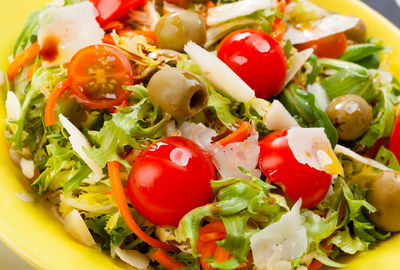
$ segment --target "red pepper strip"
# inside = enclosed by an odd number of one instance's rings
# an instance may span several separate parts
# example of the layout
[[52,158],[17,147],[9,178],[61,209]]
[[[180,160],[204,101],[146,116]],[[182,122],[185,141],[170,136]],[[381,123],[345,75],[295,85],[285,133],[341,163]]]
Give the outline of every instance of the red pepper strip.
[[217,143],[223,146],[225,146],[231,143],[237,142],[241,142],[245,140],[249,135],[250,125],[248,122],[244,122],[244,120],[241,124],[241,125],[237,130],[225,137],[214,143],[215,144]]
[[175,259],[166,254],[165,252],[160,249],[157,249],[156,251],[152,253],[152,257],[159,263],[164,267],[170,270],[179,270],[179,269],[187,267],[187,266],[179,262],[176,262]]
[[[324,264],[317,260],[313,260],[315,261],[308,266],[308,270],[319,270],[323,265]],[[330,250],[331,250],[333,246],[333,244],[331,244],[325,249]]]
[[118,161],[113,161],[107,163],[113,195],[116,202],[121,215],[129,228],[130,228],[135,235],[151,246],[155,248],[160,248],[164,250],[173,252],[178,250],[176,248],[150,236],[143,231],[137,224],[133,218],[130,212],[127,202],[126,196],[121,182],[119,169],[120,165]]
[[64,80],[57,84],[55,88],[51,93],[49,98],[47,101],[45,108],[45,125],[48,127],[53,125],[56,124],[55,113],[55,109],[57,102],[58,98],[63,94],[68,87],[68,80]]
[[17,75],[20,70],[38,55],[40,51],[40,45],[36,42],[27,48],[18,55],[14,59],[9,66],[7,71],[7,75],[10,81],[13,81],[15,76]]

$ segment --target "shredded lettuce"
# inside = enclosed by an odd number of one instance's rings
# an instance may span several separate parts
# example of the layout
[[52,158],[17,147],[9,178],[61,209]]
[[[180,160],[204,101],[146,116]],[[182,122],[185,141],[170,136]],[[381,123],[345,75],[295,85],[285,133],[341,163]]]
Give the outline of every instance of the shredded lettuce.
[[388,149],[386,147],[382,146],[378,152],[375,158],[375,160],[392,169],[398,171],[400,171],[400,166],[398,161],[396,157],[393,152],[392,152]]

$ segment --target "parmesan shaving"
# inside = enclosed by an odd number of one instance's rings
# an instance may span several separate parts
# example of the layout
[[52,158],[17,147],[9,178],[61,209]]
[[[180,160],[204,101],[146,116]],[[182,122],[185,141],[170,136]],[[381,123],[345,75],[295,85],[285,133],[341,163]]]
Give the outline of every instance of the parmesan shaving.
[[26,178],[31,179],[34,177],[35,168],[34,163],[32,160],[28,160],[24,158],[21,158],[20,162],[20,166],[23,173]]
[[188,55],[192,61],[193,61],[201,67],[204,76],[208,78],[210,81],[216,88],[221,90],[228,94],[238,101],[246,103],[253,99],[255,96],[254,91],[235,73],[224,63],[215,55],[207,51],[191,41],[189,41],[185,46],[184,50]]
[[300,44],[319,39],[335,34],[344,32],[356,26],[360,19],[361,18],[355,17],[335,14],[326,17],[322,19],[312,21],[303,26],[299,28],[295,28],[294,26],[290,26],[287,31],[284,38],[290,40],[292,44]]
[[201,123],[197,124],[188,122],[184,122],[179,128],[179,130],[182,136],[191,140],[197,144],[201,147],[204,148],[210,144],[211,144],[212,140],[212,138],[218,135],[214,129],[208,128]]
[[14,92],[10,91],[8,91],[7,94],[7,98],[5,102],[6,109],[7,113],[7,119],[10,120],[17,120],[20,118],[21,112],[21,105],[17,97]]
[[285,80],[284,85],[286,86],[294,77],[310,57],[313,53],[314,49],[310,48],[293,55],[293,56],[288,60],[293,62],[293,65],[288,69]]
[[270,130],[285,130],[289,129],[293,127],[299,127],[299,125],[296,120],[292,117],[285,107],[283,106],[279,100],[274,100],[266,116],[266,118],[264,122],[265,126]]
[[126,263],[140,270],[145,269],[149,266],[150,262],[149,258],[145,255],[136,250],[124,250],[117,247],[115,250],[115,252],[120,259]]
[[14,193],[17,198],[23,202],[33,202],[34,200],[34,198],[33,198],[28,194],[24,191],[23,191],[20,193],[16,192]]
[[94,247],[96,244],[88,228],[85,223],[80,214],[77,210],[74,209],[65,217],[64,222],[64,227],[67,232],[75,239],[80,242],[90,247]]

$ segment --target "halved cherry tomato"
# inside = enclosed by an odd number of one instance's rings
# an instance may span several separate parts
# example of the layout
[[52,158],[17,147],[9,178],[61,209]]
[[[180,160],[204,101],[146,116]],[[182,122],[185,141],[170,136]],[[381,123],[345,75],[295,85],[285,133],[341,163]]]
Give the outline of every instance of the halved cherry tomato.
[[319,39],[320,40],[311,41],[306,43],[300,44],[294,46],[301,51],[310,48],[314,48],[314,54],[321,58],[337,58],[341,56],[346,51],[347,47],[347,39],[344,33],[338,33],[333,35]]
[[240,30],[232,33],[223,39],[218,50],[218,57],[226,64],[243,80],[254,90],[257,97],[267,99],[277,94],[282,90],[287,70],[287,62],[285,54],[283,50],[275,40],[264,32],[253,30]]
[[302,197],[302,207],[307,208],[313,208],[324,198],[330,186],[332,177],[324,171],[320,171],[296,160],[286,138],[287,131],[278,131],[270,134],[259,142],[260,148],[259,166],[261,170],[271,182],[281,184],[286,195],[294,202],[295,202]]
[[389,150],[393,152],[398,160],[400,161],[400,114],[399,114],[396,119],[392,133],[389,144]]
[[106,24],[111,21],[118,19],[128,14],[129,11],[141,8],[148,0],[90,0],[94,5],[98,11],[99,15],[97,18],[97,20],[102,26]]
[[132,85],[134,81],[133,76],[133,72],[131,67],[129,61],[123,53],[117,49],[111,46],[102,44],[103,45],[93,45],[85,48],[76,53],[69,64],[68,69],[68,80],[71,92],[74,94],[78,101],[90,108],[95,109],[99,109],[110,108],[120,104],[127,99],[129,92],[123,89],[122,86],[127,85]]
[[163,225],[177,226],[181,218],[192,209],[206,204],[210,202],[212,195],[210,181],[215,179],[215,168],[210,158],[205,151],[196,144],[190,140],[182,137],[166,137],[154,143],[144,151],[139,156],[134,163],[130,172],[127,188],[127,194],[132,204],[136,210],[154,224]]

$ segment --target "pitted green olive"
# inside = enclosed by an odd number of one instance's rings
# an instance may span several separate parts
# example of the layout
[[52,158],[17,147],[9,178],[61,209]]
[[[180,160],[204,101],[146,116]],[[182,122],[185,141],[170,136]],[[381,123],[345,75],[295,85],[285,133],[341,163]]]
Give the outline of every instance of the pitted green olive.
[[188,118],[198,113],[206,107],[209,98],[207,86],[203,79],[192,73],[178,68],[166,68],[157,72],[149,81],[148,88],[150,98],[153,104],[160,106],[163,111],[170,114],[172,116],[178,118]]
[[370,214],[369,216],[372,222],[380,228],[386,231],[393,232],[400,231],[400,173],[393,171],[384,171],[377,176],[372,182],[370,186],[370,189],[367,194],[367,201],[374,206],[378,210],[375,212]]
[[204,18],[197,13],[192,11],[182,10],[164,15],[158,22],[155,28],[157,39],[158,45],[162,48],[183,52],[184,46],[188,41],[192,41],[196,43],[202,47],[205,43],[207,38],[206,33],[206,28]]
[[349,39],[354,41],[358,43],[363,43],[366,41],[367,35],[367,27],[365,23],[362,19],[360,19],[356,26],[346,31],[345,32],[346,37]]
[[372,119],[372,109],[370,105],[360,96],[354,95],[349,94],[335,98],[329,105],[326,112],[327,112],[329,118],[338,131],[339,138],[342,140],[353,140],[358,138],[366,132]]

